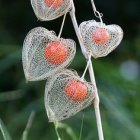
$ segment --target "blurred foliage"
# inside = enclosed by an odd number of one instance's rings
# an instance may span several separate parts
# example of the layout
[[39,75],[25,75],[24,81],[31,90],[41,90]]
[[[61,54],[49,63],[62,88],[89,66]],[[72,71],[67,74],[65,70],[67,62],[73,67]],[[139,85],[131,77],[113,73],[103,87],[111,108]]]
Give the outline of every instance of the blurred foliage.
[[[93,61],[94,70],[101,99],[101,111],[104,133],[106,140],[140,140],[140,101],[139,103],[140,96],[140,52],[140,23],[139,12],[140,0],[95,0],[98,10],[104,14],[104,22],[111,25],[112,23],[119,24],[124,29],[124,38],[122,43],[115,51],[105,58],[101,58]],[[28,31],[37,26],[42,26],[55,31],[58,33],[62,19],[62,17],[53,21],[47,22],[43,22],[37,21],[30,4],[29,0],[19,1],[18,0],[10,1],[0,0],[0,117],[4,122],[0,121],[0,125],[5,131],[7,134],[9,132],[14,140],[19,140],[25,128],[29,115],[33,109],[36,113],[31,129],[28,136],[28,140],[45,140],[47,139],[56,140],[57,138],[53,124],[48,123],[47,117],[44,105],[44,91],[45,81],[26,83],[23,72],[21,59],[22,43]],[[78,140],[81,127],[81,120],[84,112],[82,140],[87,140],[98,139],[96,124],[93,106],[92,106],[79,113],[75,116],[63,122],[64,124],[59,129],[62,139],[63,140]],[[69,16],[68,15],[62,36],[69,38],[73,38],[77,43],[77,53],[73,62],[69,67],[77,70],[80,75],[81,75],[84,69],[86,62],[79,48],[77,39]],[[90,0],[86,1],[74,0],[76,7],[76,12],[78,23],[82,22],[83,20],[87,20],[95,18],[91,9]],[[4,140],[1,134],[0,135],[0,140]],[[89,81],[88,73],[86,79]]]

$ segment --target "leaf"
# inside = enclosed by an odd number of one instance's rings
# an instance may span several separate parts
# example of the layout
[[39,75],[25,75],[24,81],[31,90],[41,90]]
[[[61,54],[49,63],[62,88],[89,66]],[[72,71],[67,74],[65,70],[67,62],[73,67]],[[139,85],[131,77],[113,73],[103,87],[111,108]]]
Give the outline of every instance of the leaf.
[[99,92],[102,94],[101,97],[102,100],[104,105],[109,112],[111,117],[114,118],[115,118],[116,122],[113,123],[116,123],[117,121],[117,124],[120,124],[122,129],[124,129],[124,133],[126,131],[128,136],[128,134],[131,135],[135,140],[139,140],[139,135],[140,129],[138,125],[136,124],[135,123],[132,118],[131,113],[127,110],[126,109],[119,101],[120,100],[116,100],[116,98],[112,95],[113,96],[109,95],[111,96],[105,96],[108,94],[102,91]]
[[3,136],[4,140],[12,140],[12,139],[6,127],[1,119],[0,120],[0,129]]
[[32,111],[30,115],[25,129],[22,136],[22,140],[27,140],[28,135],[29,131],[31,128],[35,115],[35,111]]
[[16,91],[11,91],[0,93],[0,102],[11,101],[12,100],[16,100],[21,98],[24,97],[25,94],[24,94],[23,90],[14,90]]
[[[22,110],[19,112],[15,114],[15,115],[9,124],[8,128],[9,127],[11,129],[14,127],[12,126],[18,127],[19,123],[21,125],[25,125],[23,124],[27,121],[26,120],[28,113],[29,113],[33,110],[35,110],[35,112],[37,112],[41,110],[43,110],[44,104],[42,104],[43,100],[42,102],[43,98],[39,98],[41,99],[38,99],[34,101],[33,101]],[[16,133],[16,129],[12,130],[15,132],[13,133]]]
[[0,61],[0,74],[1,74],[6,70],[12,66],[18,63],[19,61],[20,63],[21,57],[21,50],[19,50],[15,52],[11,54],[10,54],[5,58]]
[[69,125],[59,122],[57,122],[57,129],[64,129],[69,136],[70,136],[72,140],[77,140],[77,138],[73,130]]
[[2,45],[1,43],[0,48],[0,57],[3,57],[8,55],[12,53],[17,51],[18,49],[19,51],[20,46],[12,45]]

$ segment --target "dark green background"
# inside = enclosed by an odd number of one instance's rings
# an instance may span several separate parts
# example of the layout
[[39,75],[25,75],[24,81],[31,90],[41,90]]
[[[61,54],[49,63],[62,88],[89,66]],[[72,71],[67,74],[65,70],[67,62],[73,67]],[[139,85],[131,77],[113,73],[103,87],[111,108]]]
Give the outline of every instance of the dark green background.
[[[95,0],[97,9],[104,14],[103,20],[107,24],[118,24],[124,29],[124,39],[117,49],[106,57],[98,59],[93,61],[97,83],[101,100],[101,111],[104,133],[106,140],[139,140],[140,138],[140,83],[140,15],[140,0]],[[28,31],[37,26],[43,26],[50,30],[55,30],[58,35],[58,33],[60,28],[62,17],[53,21],[47,22],[43,22],[37,21],[29,0],[16,0],[12,1],[8,0],[0,0],[0,118],[3,120],[14,140],[18,140],[21,136],[26,124],[29,115],[32,110],[36,110],[36,114],[28,140],[56,140],[57,138],[54,129],[53,124],[49,124],[47,118],[44,105],[44,91],[45,81],[25,83],[25,80],[22,67],[21,54],[23,41]],[[80,113],[64,122],[71,127],[78,140],[81,122],[82,114],[85,114],[83,130],[82,136],[82,140],[97,140],[98,138],[96,126],[94,110],[92,106]],[[70,66],[70,68],[76,69],[80,76],[85,68],[86,63],[84,58],[80,51],[78,42],[69,16],[67,18],[62,35],[65,38],[73,38],[77,43],[77,54],[73,62]],[[84,20],[96,19],[94,15],[90,4],[90,0],[74,0],[76,7],[76,14],[79,25]],[[71,139],[67,134],[65,129],[61,129],[61,134],[65,140]],[[2,140],[1,133],[0,135],[0,140]],[[87,81],[89,78],[87,74]]]

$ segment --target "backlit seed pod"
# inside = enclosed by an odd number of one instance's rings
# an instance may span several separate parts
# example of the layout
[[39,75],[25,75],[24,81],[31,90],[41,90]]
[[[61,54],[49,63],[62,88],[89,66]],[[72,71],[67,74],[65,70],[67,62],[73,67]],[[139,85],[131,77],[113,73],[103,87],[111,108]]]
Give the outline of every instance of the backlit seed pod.
[[53,76],[47,81],[45,91],[45,106],[50,123],[51,122],[55,122],[63,120],[69,118],[73,116],[90,105],[91,105],[95,97],[95,85],[91,85],[91,84],[85,81],[81,80],[77,73],[70,70],[65,69]]
[[58,39],[58,38],[53,31],[49,31],[46,29],[42,27],[38,27],[33,29],[27,34],[27,35],[24,41],[22,53],[22,57],[23,65],[25,76],[27,81],[34,81],[43,80],[50,76],[54,74],[65,67],[66,67],[70,64],[74,57],[76,52],[76,45],[74,41],[70,39],[62,39],[64,38]]
[[71,0],[31,0],[31,4],[36,15],[38,19],[42,20],[43,21],[47,21],[55,19],[65,14],[70,9],[71,5]]
[[93,21],[95,20],[89,20],[91,21],[86,21],[80,24],[79,29],[80,27],[81,34],[83,39],[84,45],[86,48],[87,52],[91,54],[94,58],[103,57],[107,55],[115,49],[120,43],[123,37],[123,32],[120,26],[116,25],[105,25],[104,23]]

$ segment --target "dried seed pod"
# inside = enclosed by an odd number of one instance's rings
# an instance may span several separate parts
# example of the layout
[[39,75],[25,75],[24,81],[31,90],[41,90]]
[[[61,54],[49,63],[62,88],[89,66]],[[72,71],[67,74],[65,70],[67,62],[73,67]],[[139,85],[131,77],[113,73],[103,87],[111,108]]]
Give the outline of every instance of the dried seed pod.
[[54,122],[63,120],[69,118],[90,105],[93,101],[95,96],[95,87],[89,83],[85,81],[81,80],[77,73],[70,70],[65,69],[58,73],[47,81],[46,87],[45,90],[45,105],[48,117],[50,122]]
[[92,53],[91,54],[94,58],[103,57],[107,55],[115,49],[120,43],[123,37],[123,32],[120,26],[116,25],[106,25],[100,22],[97,22],[93,20],[89,20],[91,21],[86,21],[80,24],[80,26],[79,26],[83,40],[85,46],[88,53]]
[[65,14],[70,9],[71,5],[71,0],[31,0],[31,4],[36,15],[38,19],[42,20],[43,21],[47,21],[55,19]]
[[70,64],[74,57],[76,52],[76,45],[74,41],[70,39],[62,39],[64,38],[59,39],[55,34],[53,31],[49,31],[46,29],[41,27],[37,27],[37,28],[32,29],[27,35],[24,41],[22,55],[23,65],[25,76],[28,82],[29,81],[34,81],[41,80],[45,79],[50,76],[62,69]]

